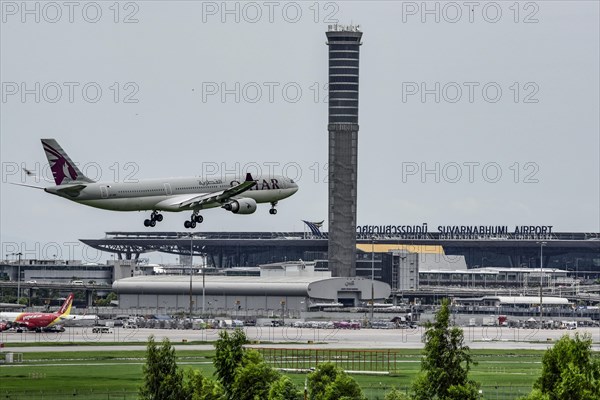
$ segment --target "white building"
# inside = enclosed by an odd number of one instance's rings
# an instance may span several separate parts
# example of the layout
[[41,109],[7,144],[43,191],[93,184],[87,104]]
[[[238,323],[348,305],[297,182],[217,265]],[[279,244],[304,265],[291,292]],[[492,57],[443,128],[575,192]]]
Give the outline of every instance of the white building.
[[[262,265],[260,269],[260,276],[248,276],[196,275],[192,276],[191,294],[193,313],[199,313],[204,309],[208,313],[217,310],[239,310],[249,313],[260,310],[285,310],[305,311],[315,304],[343,305],[352,307],[371,300],[372,289],[376,302],[381,302],[390,296],[391,288],[387,283],[361,278],[332,278],[329,271],[314,271],[314,263],[293,262]],[[190,298],[190,275],[155,275],[153,276],[139,276],[121,279],[113,282],[113,290],[118,294],[120,308],[174,309],[189,310]]]

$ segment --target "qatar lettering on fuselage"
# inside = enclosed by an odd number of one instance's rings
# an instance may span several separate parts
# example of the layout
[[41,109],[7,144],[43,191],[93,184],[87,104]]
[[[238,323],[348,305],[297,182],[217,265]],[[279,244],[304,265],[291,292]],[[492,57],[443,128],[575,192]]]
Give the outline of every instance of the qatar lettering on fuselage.
[[[256,185],[253,186],[255,187],[250,188],[249,191],[264,190],[269,190],[280,189],[278,180],[276,179],[270,179],[270,182],[264,179],[262,179],[262,183],[260,180],[255,179]],[[234,180],[230,182],[231,187],[233,187],[240,184],[240,182],[236,180]]]

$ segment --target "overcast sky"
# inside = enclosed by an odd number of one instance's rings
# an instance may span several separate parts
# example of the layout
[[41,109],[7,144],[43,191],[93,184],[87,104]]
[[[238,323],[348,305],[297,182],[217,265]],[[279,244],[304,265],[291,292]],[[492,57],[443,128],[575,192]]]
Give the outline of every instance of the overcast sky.
[[[1,1],[1,133],[0,239],[4,256],[16,248],[40,258],[56,254],[55,242],[65,257],[78,238],[101,238],[107,230],[142,231],[147,212],[118,213],[85,207],[36,190],[7,184],[11,182],[47,183],[25,180],[18,169],[23,165],[49,176],[39,138],[54,137],[92,179],[117,180],[198,175],[261,169],[296,178],[300,192],[279,204],[277,216],[269,215],[265,204],[251,216],[238,216],[219,209],[206,211],[198,231],[303,231],[302,220],[327,220],[327,52],[325,32],[329,23],[358,24],[364,33],[360,65],[358,224],[428,224],[431,231],[442,225],[553,225],[555,231],[600,231],[599,12],[598,1],[507,2],[428,2],[425,10],[422,2],[216,2],[170,1],[25,3]],[[168,215],[154,230],[181,231],[188,212]],[[84,249],[77,249],[74,258],[86,258]]]

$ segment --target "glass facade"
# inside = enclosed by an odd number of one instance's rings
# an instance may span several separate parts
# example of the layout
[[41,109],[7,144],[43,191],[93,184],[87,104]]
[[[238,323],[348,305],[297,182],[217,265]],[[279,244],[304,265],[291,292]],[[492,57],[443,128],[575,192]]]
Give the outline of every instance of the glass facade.
[[[347,123],[358,124],[358,93],[359,71],[359,50],[361,43],[362,32],[354,31],[329,31],[327,34],[329,50],[329,123]],[[343,102],[345,99],[354,101],[347,103]],[[333,99],[340,101],[331,101]]]

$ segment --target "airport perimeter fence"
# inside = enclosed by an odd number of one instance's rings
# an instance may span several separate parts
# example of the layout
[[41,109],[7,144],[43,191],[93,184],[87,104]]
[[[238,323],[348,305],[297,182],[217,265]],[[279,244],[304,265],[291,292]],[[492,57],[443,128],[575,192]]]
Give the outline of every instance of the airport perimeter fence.
[[[531,393],[531,387],[521,386],[483,386],[480,388],[481,392],[480,400],[516,400]],[[384,400],[386,394],[392,390],[393,386],[387,386],[382,385],[378,386],[374,386],[362,387],[364,395],[370,400]],[[403,387],[394,387],[403,393],[408,394],[410,393],[410,388],[405,386]]]
[[[83,400],[138,400],[138,395],[137,391],[110,392],[94,391],[85,392],[81,391],[68,392],[48,391],[39,391],[5,392],[0,390],[0,398],[10,400],[63,400],[69,398]],[[483,386],[481,389],[481,400],[515,400],[526,395],[531,391],[531,387],[519,386]],[[393,386],[387,385],[372,385],[362,387],[364,393],[367,399],[372,400],[384,400],[386,394],[393,389]],[[404,393],[409,393],[409,387],[395,387]]]
[[62,400],[72,398],[70,399],[85,400],[138,400],[139,396],[137,391],[108,392],[98,391],[73,391],[69,392],[51,391],[35,391],[5,392],[0,390],[0,398],[8,400]]
[[274,368],[285,371],[292,372],[310,372],[314,367],[326,362],[330,362],[342,369],[349,372],[360,372],[372,374],[391,374],[399,372],[402,360],[405,358],[401,351],[394,350],[366,350],[358,349],[354,350],[342,349],[313,349],[291,348],[266,348],[253,348],[263,355],[264,360]]

